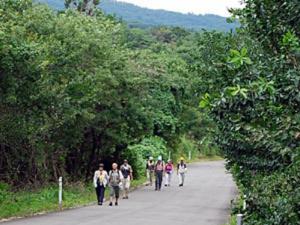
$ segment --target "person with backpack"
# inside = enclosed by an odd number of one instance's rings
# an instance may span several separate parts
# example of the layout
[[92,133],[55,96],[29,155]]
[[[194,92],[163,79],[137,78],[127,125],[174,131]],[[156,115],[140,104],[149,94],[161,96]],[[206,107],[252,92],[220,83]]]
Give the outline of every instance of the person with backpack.
[[179,185],[181,188],[184,184],[185,179],[185,175],[187,171],[187,167],[183,157],[182,158],[181,156],[180,161],[177,166],[177,174],[179,178]]
[[173,164],[171,160],[169,158],[168,162],[165,167],[165,186],[170,186],[171,182],[172,175],[173,171]]
[[95,171],[93,180],[98,202],[98,205],[102,205],[103,203],[105,191],[106,186],[108,182],[108,175],[106,171],[104,169],[104,164],[100,164],[99,166],[99,170]]
[[161,189],[163,177],[164,169],[165,169],[164,166],[164,162],[162,161],[162,157],[160,156],[159,155],[158,160],[155,166],[155,178],[156,176],[155,189],[156,191],[160,191]]
[[153,184],[153,179],[155,171],[155,164],[152,156],[150,157],[149,158],[149,159],[146,164],[146,169],[148,182],[147,186],[148,185],[152,186]]
[[130,187],[130,181],[133,180],[133,172],[132,168],[128,163],[128,159],[127,161],[125,158],[124,163],[120,168],[121,172],[122,172],[123,180],[122,185],[123,183],[123,199],[127,199],[129,198],[128,195]]
[[109,206],[112,206],[113,204],[113,200],[115,197],[115,204],[117,207],[118,203],[119,196],[120,190],[120,186],[122,185],[122,181],[123,177],[121,171],[118,170],[118,165],[117,163],[113,163],[112,165],[112,169],[109,173],[109,177],[110,195],[110,201]]

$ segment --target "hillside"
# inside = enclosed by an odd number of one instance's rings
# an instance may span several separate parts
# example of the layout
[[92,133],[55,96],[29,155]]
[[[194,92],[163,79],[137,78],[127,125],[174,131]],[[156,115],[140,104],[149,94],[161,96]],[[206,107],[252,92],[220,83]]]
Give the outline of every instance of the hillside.
[[[234,24],[229,24],[226,22],[226,18],[220,16],[214,15],[205,15],[185,14],[163,10],[155,10],[144,8],[131,4],[122,2],[118,2],[113,0],[102,0],[100,6],[106,14],[111,14],[115,15],[120,18],[121,18],[129,24],[129,26],[139,27],[143,28],[163,25],[170,26],[177,26],[196,30],[205,29],[209,30],[230,31],[228,30],[233,29],[238,25]],[[40,2],[48,3],[52,7],[58,9],[64,8],[64,0],[40,0]]]

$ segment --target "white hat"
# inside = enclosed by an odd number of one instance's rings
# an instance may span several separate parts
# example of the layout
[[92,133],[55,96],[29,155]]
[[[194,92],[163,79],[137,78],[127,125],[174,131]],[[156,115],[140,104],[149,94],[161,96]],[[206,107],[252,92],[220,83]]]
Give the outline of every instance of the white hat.
[[162,161],[162,156],[158,156],[158,161]]
[[150,155],[149,160],[153,160],[153,157],[151,156]]

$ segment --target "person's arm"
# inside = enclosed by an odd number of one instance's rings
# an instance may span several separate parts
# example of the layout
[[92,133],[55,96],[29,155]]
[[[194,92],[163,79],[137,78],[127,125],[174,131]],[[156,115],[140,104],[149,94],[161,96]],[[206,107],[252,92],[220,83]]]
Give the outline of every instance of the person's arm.
[[130,167],[130,177],[132,181],[133,179],[133,171],[131,165]]
[[177,176],[179,173],[179,164],[177,164]]
[[124,178],[124,177],[121,171],[119,171],[120,181],[121,184],[122,182]]
[[98,180],[97,174],[97,170],[94,174],[93,183],[94,183],[94,187],[97,188],[97,178]]
[[106,170],[105,172],[105,180],[106,178],[108,184],[109,181],[109,176]]
[[111,180],[111,171],[109,171],[108,176],[108,184]]

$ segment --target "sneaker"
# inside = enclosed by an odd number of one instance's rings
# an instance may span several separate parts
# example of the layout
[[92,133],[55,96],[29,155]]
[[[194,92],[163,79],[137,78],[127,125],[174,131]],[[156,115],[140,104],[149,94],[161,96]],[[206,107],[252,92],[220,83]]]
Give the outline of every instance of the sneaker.
[[118,206],[118,202],[115,202],[115,206]]
[[165,184],[165,188],[166,187],[169,185]]
[[112,206],[114,204],[111,202],[110,201],[109,206]]
[[126,199],[125,195],[122,199]]

